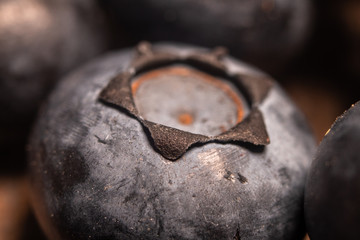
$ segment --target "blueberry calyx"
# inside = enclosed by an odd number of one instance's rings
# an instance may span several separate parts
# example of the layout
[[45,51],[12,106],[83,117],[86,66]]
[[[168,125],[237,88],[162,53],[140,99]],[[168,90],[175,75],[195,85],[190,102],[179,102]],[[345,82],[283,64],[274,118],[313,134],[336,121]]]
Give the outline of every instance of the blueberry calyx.
[[[124,71],[112,79],[106,87],[100,92],[99,99],[113,107],[118,107],[125,110],[139,121],[148,131],[148,135],[156,150],[165,158],[171,160],[175,160],[182,156],[191,146],[197,143],[203,144],[209,142],[239,142],[262,146],[268,145],[270,141],[263,118],[258,106],[265,98],[273,85],[273,81],[269,78],[265,77],[252,77],[245,75],[230,73],[226,66],[222,60],[227,51],[223,48],[217,48],[213,51],[209,53],[200,52],[183,55],[177,55],[166,52],[154,52],[149,43],[140,43],[137,49],[138,53],[128,70]],[[188,65],[195,66],[213,74],[222,76],[233,81],[241,87],[248,100],[251,110],[247,117],[230,129],[216,136],[208,136],[192,133],[149,121],[142,118],[135,104],[130,85],[131,79],[135,76],[148,70],[165,66],[176,63],[182,63]]]

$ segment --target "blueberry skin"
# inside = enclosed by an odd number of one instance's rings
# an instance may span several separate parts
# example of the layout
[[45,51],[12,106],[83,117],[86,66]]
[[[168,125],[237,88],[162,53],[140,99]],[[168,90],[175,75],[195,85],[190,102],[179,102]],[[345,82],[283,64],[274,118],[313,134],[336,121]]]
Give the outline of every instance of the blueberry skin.
[[305,0],[235,0],[225,1],[209,0],[205,1],[199,0],[140,0],[136,1],[128,0],[102,0],[102,4],[117,25],[135,39],[135,44],[140,40],[157,41],[179,41],[209,47],[214,47],[218,45],[226,46],[233,55],[262,68],[272,72],[278,72],[301,48],[306,39],[310,29],[312,16],[311,11],[312,7],[311,1]]
[[[27,111],[32,110],[34,106],[45,93],[47,88],[56,80],[59,75],[64,73],[104,50],[106,39],[102,26],[102,16],[94,1],[86,1],[80,0],[70,1],[52,0],[48,1],[34,0],[0,0],[0,47],[1,103],[5,102],[19,111]],[[19,13],[13,17],[14,12]]]
[[[166,159],[154,150],[139,122],[123,112],[98,102],[99,93],[115,75],[128,67],[134,55],[134,50],[124,50],[106,56],[83,67],[61,82],[51,96],[39,117],[29,145],[29,160],[32,191],[32,201],[37,217],[50,239],[240,239],[301,239],[304,235],[302,212],[305,177],[316,144],[302,115],[279,87],[275,85],[260,106],[271,141],[269,145],[262,149],[244,145],[211,143],[191,148],[179,159],[173,162]],[[225,64],[233,71],[256,76],[262,73],[230,57],[225,57]],[[167,44],[159,44],[153,48],[176,52],[192,52],[200,48]]]
[[305,211],[306,223],[310,238],[315,240],[320,239],[360,239],[360,168],[360,156],[359,152],[360,132],[360,103],[358,102],[335,121],[328,133],[323,139],[319,147],[314,161],[311,166],[306,185],[305,198]]
[[22,152],[29,129],[40,103],[45,97],[58,79],[73,68],[104,51],[107,46],[107,36],[103,26],[103,16],[94,1],[72,0],[0,0],[0,98],[1,116],[0,123],[1,127],[0,146],[1,162],[6,161],[14,161],[14,156],[3,156],[3,152],[9,153],[9,149],[13,150],[10,155]]

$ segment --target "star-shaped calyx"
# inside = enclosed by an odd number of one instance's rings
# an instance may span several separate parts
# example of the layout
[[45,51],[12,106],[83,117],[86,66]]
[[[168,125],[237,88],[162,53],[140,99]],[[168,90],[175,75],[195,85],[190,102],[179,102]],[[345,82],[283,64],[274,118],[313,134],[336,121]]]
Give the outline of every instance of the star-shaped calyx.
[[[197,143],[218,142],[224,143],[229,142],[241,142],[264,146],[270,143],[263,118],[258,106],[264,99],[273,85],[273,81],[269,78],[265,76],[251,76],[238,73],[231,73],[227,68],[223,61],[226,51],[222,48],[217,48],[211,52],[196,51],[186,54],[179,54],[163,51],[154,51],[149,43],[140,43],[137,49],[137,54],[130,67],[113,78],[101,92],[99,97],[101,101],[110,104],[110,106],[117,107],[124,109],[140,122],[148,131],[148,136],[156,149],[162,156],[170,160],[175,160],[182,156],[191,146]],[[227,79],[240,87],[241,92],[246,96],[250,106],[250,111],[243,119],[239,119],[235,125],[228,129],[220,133],[213,136],[195,133],[168,126],[147,119],[142,116],[134,101],[134,88],[131,84],[132,80],[138,76],[147,72],[176,65],[180,64],[194,68],[203,70],[211,75],[221,76],[222,79]],[[187,122],[192,121],[186,114],[181,121]],[[184,74],[183,68],[177,68],[177,72]]]

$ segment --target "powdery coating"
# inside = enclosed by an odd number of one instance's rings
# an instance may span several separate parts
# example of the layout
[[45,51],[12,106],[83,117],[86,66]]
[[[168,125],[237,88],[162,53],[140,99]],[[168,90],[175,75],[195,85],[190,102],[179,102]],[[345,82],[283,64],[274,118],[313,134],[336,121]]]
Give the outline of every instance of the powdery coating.
[[[178,161],[170,162],[154,151],[139,121],[120,111],[98,101],[99,93],[115,75],[129,66],[134,51],[122,51],[98,60],[74,73],[58,86],[40,117],[33,134],[30,149],[30,163],[32,170],[34,193],[32,197],[38,217],[52,239],[85,239],[186,239],[225,239],[232,240],[235,235],[245,239],[301,239],[304,231],[302,221],[302,201],[305,176],[315,144],[303,117],[279,88],[275,86],[260,106],[271,141],[265,148],[253,148],[246,145],[210,143],[190,148]],[[226,56],[226,62],[231,62],[231,70],[243,73],[244,65]],[[167,49],[181,53],[195,48],[159,45],[155,48]],[[254,70],[245,68],[248,73]]]

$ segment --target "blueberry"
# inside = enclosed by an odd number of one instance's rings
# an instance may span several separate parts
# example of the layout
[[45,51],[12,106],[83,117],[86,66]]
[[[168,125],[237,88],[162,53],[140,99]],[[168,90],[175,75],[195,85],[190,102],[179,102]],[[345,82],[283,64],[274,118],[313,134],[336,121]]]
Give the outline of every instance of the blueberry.
[[308,34],[311,20],[311,1],[305,0],[247,0],[225,1],[209,0],[205,1],[199,0],[139,0],[135,2],[131,0],[103,0],[102,3],[117,24],[118,28],[127,33],[136,41],[145,39],[151,41],[178,41],[210,47],[221,45],[228,47],[232,54],[269,71],[281,71],[282,67],[295,55],[302,46]]
[[51,0],[47,1],[37,0],[1,0],[0,5],[0,104],[1,110],[0,129],[1,133],[0,142],[1,162],[5,161],[10,162],[14,160],[13,156],[3,156],[4,151],[8,153],[10,148],[15,152],[20,152],[24,147],[24,142],[30,124],[40,103],[60,76],[84,61],[103,51],[106,46],[106,42],[101,20],[102,16],[93,1],[71,1]]
[[320,239],[360,239],[360,232],[359,228],[360,224],[360,159],[359,148],[360,136],[360,103],[358,102],[342,115],[338,117],[322,141],[319,147],[315,158],[311,166],[306,185],[305,198],[305,209],[306,223],[309,233],[310,238],[315,240]]
[[37,216],[50,239],[301,239],[304,235],[304,226],[302,218],[303,193],[306,175],[315,146],[315,142],[302,115],[280,88],[270,77],[228,56],[220,49],[212,51],[197,47],[168,44],[153,45],[141,44],[137,51],[130,49],[112,53],[85,66],[64,79],[56,88],[39,117],[29,144],[29,160],[32,191],[32,201]]

